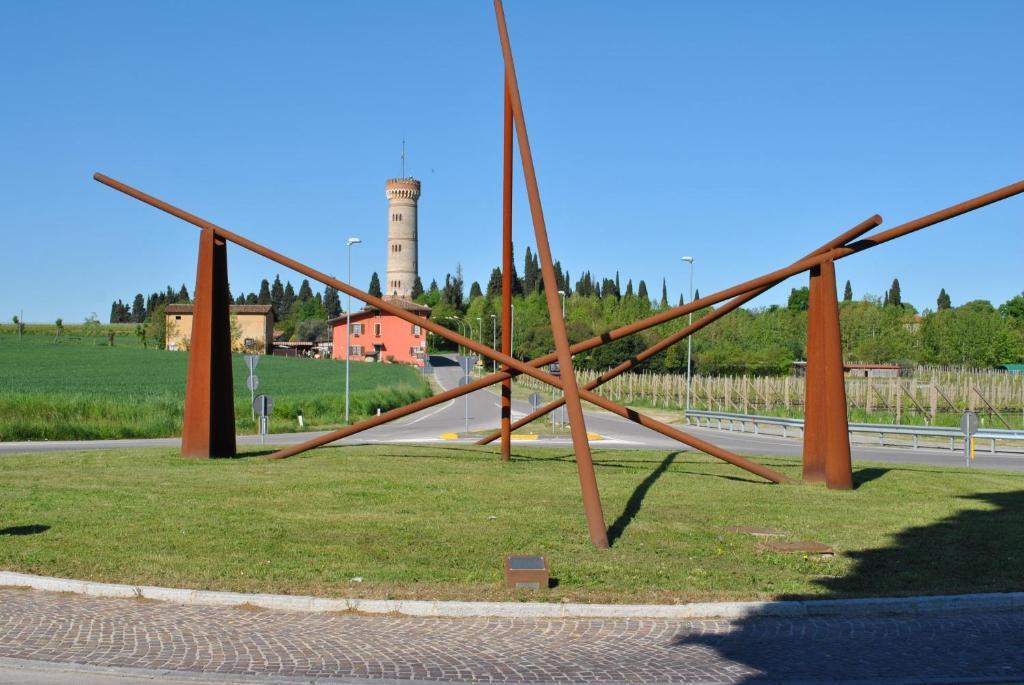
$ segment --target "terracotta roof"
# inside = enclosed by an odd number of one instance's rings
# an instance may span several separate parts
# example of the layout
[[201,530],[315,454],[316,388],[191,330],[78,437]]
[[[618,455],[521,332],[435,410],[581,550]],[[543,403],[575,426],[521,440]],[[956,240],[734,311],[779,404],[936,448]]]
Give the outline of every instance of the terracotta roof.
[[[232,304],[228,309],[231,314],[272,314],[272,305],[236,305]],[[193,314],[193,304],[170,304],[165,307],[165,314]]]
[[[387,303],[427,318],[432,310],[429,306],[398,298],[384,298]],[[351,312],[351,318],[362,317],[376,314],[380,311],[377,307],[367,306],[359,310]],[[345,314],[343,313],[339,316],[328,320],[329,324],[333,325],[345,322]]]

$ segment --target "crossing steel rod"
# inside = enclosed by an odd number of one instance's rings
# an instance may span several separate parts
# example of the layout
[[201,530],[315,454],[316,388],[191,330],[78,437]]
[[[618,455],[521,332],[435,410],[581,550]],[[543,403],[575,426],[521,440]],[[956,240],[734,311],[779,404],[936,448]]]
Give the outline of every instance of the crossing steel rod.
[[[679,331],[670,335],[613,368],[606,371],[583,386],[585,390],[593,390],[625,372],[637,367],[650,358],[692,335],[697,331],[763,293],[778,283],[777,282],[751,291],[735,298]],[[815,250],[806,256],[812,256],[843,245],[882,224],[882,218],[876,214]],[[510,430],[516,430],[542,417],[561,406],[564,401],[561,397],[555,400],[513,423]],[[500,436],[500,432],[494,432],[479,440],[476,444],[485,445]]]

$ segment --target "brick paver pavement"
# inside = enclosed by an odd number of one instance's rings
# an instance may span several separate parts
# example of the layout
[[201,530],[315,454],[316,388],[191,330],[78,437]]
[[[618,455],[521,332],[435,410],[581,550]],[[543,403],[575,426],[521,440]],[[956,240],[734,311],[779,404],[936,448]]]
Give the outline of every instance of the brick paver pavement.
[[996,612],[900,617],[813,619],[750,618],[741,620],[511,619],[414,618],[356,615],[331,615],[175,605],[154,602],[97,598],[0,588],[0,657],[111,667],[131,667],[174,671],[325,678],[507,682],[710,682],[869,680],[910,681],[1024,680],[1024,612]]

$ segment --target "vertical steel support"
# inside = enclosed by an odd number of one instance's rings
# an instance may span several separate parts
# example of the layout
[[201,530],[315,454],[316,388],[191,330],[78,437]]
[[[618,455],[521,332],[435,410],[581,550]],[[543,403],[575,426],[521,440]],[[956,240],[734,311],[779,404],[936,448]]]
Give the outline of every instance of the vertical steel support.
[[566,403],[588,529],[592,543],[599,548],[607,548],[609,544],[587,434],[582,406],[564,321],[561,315],[561,308],[546,227],[525,119],[501,0],[494,0],[496,15],[504,60],[507,85],[523,169],[535,235],[537,252],[540,262],[545,294]]
[[808,482],[825,482],[824,387],[824,378],[825,366],[823,359],[822,334],[822,279],[820,266],[815,266],[810,271],[806,355],[803,452],[803,479]]
[[825,482],[829,489],[852,489],[853,485],[847,409],[837,293],[834,261],[826,261],[820,265],[822,325],[822,355],[825,373],[823,382],[825,413],[824,419],[825,433]]
[[803,478],[810,482],[824,482],[831,489],[851,489],[853,485],[844,376],[834,262],[829,260],[811,269],[808,316],[807,357],[805,405],[805,430],[803,452]]
[[[512,270],[512,192],[513,170],[513,124],[511,103],[508,88],[507,75],[504,81],[503,176],[502,255],[502,307],[501,352],[506,355],[512,356]],[[511,457],[512,378],[508,378],[501,383],[501,459],[508,462]],[[502,371],[508,371],[509,367],[502,365]]]
[[204,458],[219,456],[232,456],[236,454],[231,357],[231,343],[226,243],[208,228],[200,232],[198,265],[194,296],[192,329],[190,341],[181,452],[183,457]]

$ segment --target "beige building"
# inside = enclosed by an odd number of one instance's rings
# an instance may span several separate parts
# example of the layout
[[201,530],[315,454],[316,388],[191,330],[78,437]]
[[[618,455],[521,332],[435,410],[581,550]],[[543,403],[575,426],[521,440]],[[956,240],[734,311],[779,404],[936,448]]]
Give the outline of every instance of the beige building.
[[386,196],[388,200],[388,242],[387,281],[382,290],[385,297],[407,300],[413,299],[411,295],[418,271],[418,199],[420,195],[421,182],[413,178],[407,177],[386,180]]
[[[274,317],[271,305],[231,305],[229,309],[232,341],[232,350],[238,352],[246,351],[262,354],[271,354],[273,346],[273,329]],[[193,309],[192,304],[172,304],[165,307],[166,341],[165,346],[167,350],[188,350],[192,331]]]

